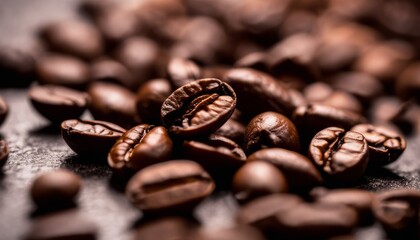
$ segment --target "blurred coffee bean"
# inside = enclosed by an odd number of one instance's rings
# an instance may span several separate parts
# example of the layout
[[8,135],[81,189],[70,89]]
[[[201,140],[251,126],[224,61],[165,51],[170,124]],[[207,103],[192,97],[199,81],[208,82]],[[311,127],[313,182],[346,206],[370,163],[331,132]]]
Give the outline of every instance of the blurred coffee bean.
[[104,58],[106,59],[101,59],[93,62],[90,68],[90,75],[92,82],[102,81],[105,82],[109,82],[122,85],[132,90],[136,90],[138,84],[134,78],[131,73],[125,66],[118,62],[111,59]]
[[155,239],[164,240],[183,239],[187,239],[191,230],[195,228],[196,223],[187,218],[185,218],[174,216],[168,216],[170,217],[165,217],[143,222],[138,226],[136,226],[135,233],[133,240],[157,240]]
[[289,88],[289,94],[291,102],[291,103],[295,109],[301,106],[306,106],[308,103],[304,95],[299,91],[293,88]]
[[251,68],[260,71],[265,72],[269,72],[266,60],[266,53],[264,52],[253,52],[251,53],[246,55],[235,62],[234,66],[240,68]]
[[187,214],[192,211],[195,206],[212,193],[215,187],[214,182],[205,170],[198,164],[194,162],[183,160],[173,160],[171,161],[152,165],[143,169],[133,176],[128,183],[126,189],[126,195],[128,199],[133,205],[141,210],[146,214],[163,214],[176,213]]
[[344,70],[348,70],[351,66],[357,59],[360,53],[358,47],[346,42],[332,42],[324,41],[317,50],[314,58],[315,58],[314,62],[321,71],[323,73],[326,75],[332,74]]
[[145,83],[138,89],[137,94],[137,98],[136,103],[137,111],[141,119],[146,123],[161,125],[162,123],[161,121],[160,110],[164,101],[170,96],[172,92],[172,88],[168,80],[164,79],[154,79]]
[[117,125],[109,122],[93,120],[83,120],[69,119],[61,123],[61,132],[64,140],[71,149],[78,154],[93,157],[93,160],[97,159],[101,160],[106,155],[113,145],[122,135],[126,130]]
[[0,95],[0,126],[2,125],[8,115],[9,111],[9,109],[8,105],[4,99]]
[[351,131],[345,131],[344,129],[335,127],[329,127],[317,133],[314,137],[309,146],[309,156],[313,161],[316,166],[330,183],[339,185],[344,184],[351,184],[356,182],[364,175],[369,159],[369,152],[368,145],[362,134]]
[[420,63],[416,62],[411,64],[406,68],[404,70],[399,76],[396,82],[395,88],[398,96],[399,97],[403,100],[407,100],[412,99],[417,100],[415,101],[420,102],[420,79],[418,76],[420,73]]
[[43,116],[47,119],[53,123],[60,123],[65,120],[70,119],[76,118],[80,117],[87,107],[89,101],[89,97],[86,93],[70,89],[69,88],[51,85],[43,85],[39,86],[32,86],[28,92],[28,95],[33,107]]
[[377,5],[382,1],[374,0],[369,1],[359,0],[350,1],[340,0],[329,0],[328,8],[327,11],[345,18],[351,20],[364,20],[368,18],[372,18],[372,17],[376,12],[380,5]]
[[306,86],[303,90],[303,93],[306,99],[309,103],[320,102],[325,99],[329,97],[328,96],[332,95],[334,91],[332,87],[329,85],[325,83],[321,82],[316,82]]
[[384,96],[378,98],[374,100],[371,106],[369,116],[370,114],[370,119],[373,123],[378,124],[383,124],[389,122],[396,115],[397,115],[400,109],[403,104],[397,97],[389,96]]
[[278,148],[266,148],[253,153],[247,158],[247,162],[260,161],[264,161],[272,164],[278,168],[285,176],[289,186],[290,190],[294,192],[305,192],[316,186],[321,184],[323,182],[322,178],[320,174],[309,159],[299,153],[284,149]]
[[[174,58],[169,61],[167,69],[167,74],[171,82],[175,89],[176,89],[190,82],[201,78],[202,77],[202,73],[200,67],[192,61],[191,61],[187,59],[178,58]],[[211,77],[214,78],[214,76]]]
[[246,164],[238,170],[234,176],[232,186],[232,190],[235,197],[240,203],[250,202],[253,199],[263,196],[275,193],[283,193],[288,191],[288,184],[286,179],[282,172],[278,170],[275,166],[270,163],[265,162],[261,161],[253,161]]
[[406,148],[407,144],[404,136],[397,131],[388,127],[384,126],[380,126],[368,124],[360,124],[353,127],[351,131],[357,132],[362,134],[366,140],[369,148],[369,166],[374,167],[383,166],[396,161]]
[[225,75],[231,68],[230,66],[224,65],[214,65],[212,66],[205,66],[201,67],[202,73],[202,78],[214,78],[223,79]]
[[23,87],[27,86],[32,82],[34,78],[34,74],[35,62],[31,54],[26,51],[4,46],[0,46],[0,87]]
[[193,231],[187,239],[190,240],[200,239],[201,240],[230,240],[234,239],[249,240],[265,240],[265,237],[258,230],[246,225],[237,225],[233,227],[220,229],[216,228],[204,228]]
[[88,66],[83,62],[75,58],[69,56],[59,55],[48,55],[37,59],[36,69],[37,75],[37,80],[42,84],[47,84],[60,85],[72,88],[82,89],[86,87],[90,81],[89,72]]
[[41,36],[51,50],[58,51],[63,53],[90,60],[102,54],[104,48],[101,36],[96,28],[85,22],[78,20],[68,20],[66,21],[61,21],[48,24],[41,29]]
[[420,129],[420,106],[416,105],[413,101],[409,101],[401,104],[398,108],[394,115],[391,116],[390,121],[398,127],[403,133],[408,135],[413,133],[418,133]]
[[108,164],[115,173],[122,175],[126,172],[136,172],[150,165],[169,160],[171,156],[172,152],[173,143],[166,130],[166,129],[160,126],[156,127],[146,124],[142,124],[132,128],[124,133],[113,146],[110,150],[108,156]]
[[211,78],[194,81],[179,88],[172,93],[164,102],[161,109],[161,115],[164,125],[168,128],[171,133],[182,136],[203,135],[214,132],[226,122],[232,114],[236,105],[236,95],[232,88],[227,84],[217,79]]
[[9,148],[7,142],[3,139],[1,139],[0,142],[0,173],[1,171],[1,166],[2,168],[5,164],[8,158],[9,154]]
[[43,174],[36,178],[32,184],[30,191],[31,196],[33,201],[39,208],[44,209],[50,208],[53,209],[57,207],[67,207],[73,205],[76,197],[78,194],[82,185],[82,181],[79,176],[67,170],[62,169]]
[[[283,23],[281,24],[280,29],[279,31],[281,36],[290,36],[299,33],[312,33],[316,25],[316,14],[313,13],[309,11],[303,10],[296,10],[288,13],[287,17],[285,18]],[[322,1],[318,1],[316,2],[320,2]]]
[[296,128],[294,124],[285,116],[275,112],[266,112],[258,115],[251,120],[246,129],[245,135],[244,146],[245,151],[250,154],[260,149],[265,148],[272,148],[274,147],[283,148],[294,151],[299,151],[300,147],[299,136]]
[[98,82],[91,84],[87,91],[91,99],[91,101],[89,105],[89,109],[95,119],[107,121],[112,122],[127,128],[137,125],[140,121],[136,108],[136,96],[134,93],[123,87],[112,83]]
[[215,132],[216,135],[219,135],[227,138],[233,141],[237,144],[241,146],[242,146],[244,139],[245,131],[246,129],[244,125],[237,121],[231,118],[223,125],[217,130]]

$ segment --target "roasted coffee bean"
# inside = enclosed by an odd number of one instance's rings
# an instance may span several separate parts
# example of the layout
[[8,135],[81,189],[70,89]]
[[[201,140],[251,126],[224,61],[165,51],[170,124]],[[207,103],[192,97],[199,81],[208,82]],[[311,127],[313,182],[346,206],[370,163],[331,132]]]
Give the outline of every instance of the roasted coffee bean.
[[76,88],[81,89],[86,87],[89,82],[89,70],[87,65],[81,61],[75,58],[67,56],[61,55],[49,55],[37,59],[36,69],[37,75],[37,80],[42,84],[46,84],[61,85],[72,88]]
[[219,135],[227,138],[233,141],[239,145],[241,146],[243,143],[244,136],[245,132],[246,129],[244,125],[237,121],[231,118],[214,133],[217,135]]
[[95,119],[99,120],[103,120],[115,123],[124,127],[130,128],[136,125],[140,122],[139,116],[137,115],[136,104],[136,97],[134,93],[123,87],[118,85],[109,83],[98,82],[91,84],[87,92],[92,100],[89,105],[89,109]]
[[70,89],[69,88],[51,85],[42,85],[40,86],[34,86],[29,90],[28,95],[33,106],[39,113],[47,119],[54,123],[60,123],[65,120],[69,119],[78,118],[86,110],[89,100],[89,96],[85,93]]
[[268,72],[268,68],[266,60],[266,53],[262,52],[253,52],[249,54],[236,61],[237,62],[233,65],[236,67],[241,68],[251,68],[260,71],[264,72]]
[[143,169],[133,176],[127,184],[126,195],[130,202],[145,213],[153,213],[157,214],[162,213],[188,213],[199,203],[213,192],[215,186],[213,181],[206,171],[202,169],[200,165],[194,162],[183,160],[175,160],[167,162],[152,165]]
[[136,90],[138,84],[133,77],[131,73],[125,66],[118,62],[114,60],[104,58],[106,59],[101,59],[96,61],[91,65],[90,72],[91,78],[93,82],[99,81],[108,82],[119,84],[128,88],[132,90]]
[[157,239],[162,240],[183,239],[187,239],[190,231],[196,227],[196,223],[186,218],[179,217],[175,216],[166,217],[155,219],[142,223],[136,227],[135,232],[134,240],[155,240]]
[[417,62],[410,65],[401,73],[396,82],[395,88],[397,93],[400,98],[404,100],[408,100],[412,98],[420,102],[420,79],[418,75],[420,71],[420,64]]
[[314,61],[318,68],[326,75],[333,74],[350,68],[351,66],[357,59],[360,54],[360,49],[352,43],[345,40],[343,41],[331,40],[327,39],[323,41],[317,50],[314,59]]
[[403,104],[397,97],[389,96],[384,96],[378,98],[374,100],[371,106],[369,113],[371,121],[375,124],[385,124],[390,122],[393,117],[397,115],[401,108]]
[[234,239],[249,240],[265,240],[265,237],[256,229],[252,227],[244,225],[238,225],[233,227],[220,229],[208,229],[204,228],[193,231],[187,239],[190,240],[194,240],[198,239],[203,240],[230,240]]
[[203,135],[214,132],[226,122],[232,114],[236,105],[236,95],[232,88],[227,84],[217,79],[210,78],[197,80],[183,86],[172,93],[164,102],[161,109],[161,115],[163,123],[168,128],[171,133],[182,136]]
[[376,195],[373,202],[373,210],[376,218],[382,225],[391,238],[392,239],[418,239],[419,235],[419,216],[420,192],[416,190],[406,189],[397,189],[394,190],[383,192]]
[[306,106],[308,103],[304,95],[299,91],[295,89],[291,88],[289,88],[289,94],[291,102],[291,103],[293,106],[293,108],[297,108],[301,106]]
[[202,78],[212,78],[223,79],[225,75],[231,68],[230,66],[222,65],[212,65],[214,66],[209,66],[201,67],[202,71]]
[[6,162],[9,155],[9,149],[8,145],[6,141],[2,139],[1,141],[0,139],[0,168],[5,165]]
[[368,124],[360,124],[353,127],[351,131],[357,132],[362,134],[366,140],[369,148],[369,165],[374,167],[383,166],[393,162],[403,153],[406,148],[407,143],[403,135],[393,129],[389,128],[385,126],[379,126]]
[[35,62],[31,54],[26,51],[21,50],[9,47],[0,46],[0,79],[2,79],[0,82],[0,87],[24,87],[29,85],[33,81]]
[[278,148],[267,148],[255,152],[248,157],[247,162],[258,161],[256,160],[268,162],[272,164],[278,168],[285,176],[289,185],[291,191],[298,192],[305,192],[318,185],[322,184],[322,179],[320,174],[309,159],[299,153],[284,149]]
[[6,118],[8,114],[9,110],[8,104],[6,103],[4,99],[0,96],[0,126],[2,125]]
[[344,129],[335,127],[329,127],[317,133],[311,142],[309,148],[309,156],[325,177],[331,179],[331,183],[336,184],[345,184],[354,183],[362,177],[367,167],[369,154],[368,145],[362,134],[351,131],[345,131]]
[[275,193],[282,193],[288,191],[288,184],[285,177],[282,172],[278,170],[275,166],[269,163],[261,161],[254,161],[246,164],[237,171],[233,179],[232,189],[235,197],[239,202],[243,203],[259,197]]
[[[283,36],[288,36],[293,35],[299,33],[309,33],[313,31],[316,25],[316,14],[306,10],[301,9],[299,10],[295,10],[288,13],[280,27],[280,34]],[[317,1],[320,2],[324,2],[322,1]]]
[[178,88],[192,81],[202,78],[202,72],[199,66],[192,61],[187,59],[178,58],[174,58],[169,61],[167,69],[167,74],[174,88]]
[[79,176],[67,170],[62,169],[46,173],[36,178],[31,187],[30,191],[33,202],[40,208],[44,209],[47,208],[61,207],[70,206],[74,203],[75,199],[79,192],[82,185],[82,181]]
[[141,169],[150,165],[169,160],[171,156],[172,152],[173,143],[166,130],[166,129],[160,126],[156,127],[146,124],[143,124],[136,126],[124,133],[114,145],[109,152],[108,157],[108,165],[117,173],[123,174],[126,171],[136,172]]
[[286,88],[270,76],[261,72],[252,69],[243,68],[239,69],[234,69],[227,72],[224,78],[225,81],[233,87],[238,97],[238,108],[245,114],[251,117],[255,116],[257,114],[267,111],[274,111],[290,116],[290,115],[294,109],[288,92]]
[[92,59],[102,54],[103,48],[102,38],[98,30],[94,27],[82,21],[76,20],[68,20],[66,21],[60,21],[46,25],[41,31],[41,35],[43,39],[47,44],[50,49],[85,59]]
[[126,130],[117,125],[109,122],[91,120],[93,121],[72,119],[64,121],[61,125],[61,132],[64,140],[71,149],[78,154],[91,156],[95,158],[106,156],[106,155],[113,145],[122,135]]
[[300,149],[299,136],[296,128],[292,122],[285,116],[275,112],[266,112],[258,115],[251,120],[246,129],[245,135],[244,146],[245,151],[249,154],[263,148],[271,148],[276,147],[288,149],[294,151],[299,151]]
[[169,97],[172,92],[172,88],[169,82],[165,79],[154,79],[147,82],[140,87],[137,92],[137,98],[136,103],[137,111],[142,120],[146,123],[150,123],[158,125],[161,125],[161,121],[160,110],[164,101]]
[[320,102],[325,99],[332,94],[333,94],[334,90],[331,86],[325,83],[321,82],[316,82],[308,85],[303,89],[303,93],[308,102],[312,103],[316,102]]
[[35,219],[30,231],[29,232],[24,240],[37,240],[66,239],[89,240],[93,240],[97,239],[97,235],[98,229],[97,225],[92,221],[84,214],[78,210],[69,210],[65,211],[60,211],[56,213],[45,215]]

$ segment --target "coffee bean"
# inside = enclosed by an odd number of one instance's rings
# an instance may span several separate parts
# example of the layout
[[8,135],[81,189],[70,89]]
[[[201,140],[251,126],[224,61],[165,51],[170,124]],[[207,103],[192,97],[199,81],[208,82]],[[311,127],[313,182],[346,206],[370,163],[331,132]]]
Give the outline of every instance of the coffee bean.
[[303,93],[308,102],[312,103],[316,102],[320,102],[328,97],[333,94],[334,90],[331,86],[325,83],[321,82],[316,82],[308,85],[303,89]]
[[87,65],[81,61],[75,58],[69,56],[59,55],[49,55],[41,58],[37,59],[36,70],[38,78],[36,79],[42,84],[47,84],[60,85],[72,88],[76,88],[80,89],[85,88],[89,81],[89,71]]
[[373,210],[376,218],[382,225],[389,235],[391,239],[418,239],[419,233],[419,214],[420,192],[416,190],[406,189],[396,189],[394,190],[388,191],[377,194],[373,202]]
[[9,47],[0,46],[0,79],[3,79],[0,82],[0,87],[24,87],[29,85],[33,81],[34,77],[34,72],[35,62],[32,56],[29,52]]
[[46,25],[41,31],[41,35],[43,39],[48,45],[50,49],[85,59],[92,59],[102,54],[103,49],[103,45],[101,36],[97,29],[85,22],[77,20],[68,20],[66,21],[60,21]]
[[126,130],[117,125],[109,122],[91,120],[93,121],[72,119],[62,122],[61,127],[61,132],[64,140],[71,149],[78,154],[83,155],[87,155],[95,158],[99,158],[105,156],[114,144],[122,135]]
[[417,62],[409,65],[400,75],[397,80],[395,85],[396,91],[399,97],[404,100],[408,100],[412,98],[420,102],[420,77],[419,79],[418,74],[420,71],[420,64]]
[[299,33],[303,32],[305,33],[309,33],[313,31],[316,25],[316,14],[306,10],[302,9],[297,9],[299,10],[290,11],[286,17],[285,17],[284,21],[280,26],[280,32],[281,36],[288,36]]
[[109,152],[108,157],[108,165],[117,173],[123,174],[125,171],[136,172],[150,165],[169,160],[171,156],[172,152],[173,143],[166,130],[166,129],[160,126],[156,127],[146,124],[141,124],[125,132],[113,146]]
[[217,79],[202,79],[189,83],[174,91],[164,102],[161,109],[161,115],[163,123],[168,128],[171,133],[182,136],[203,135],[214,132],[226,122],[232,114],[236,105],[236,95],[232,88],[227,84]]
[[304,95],[299,91],[295,89],[291,88],[289,88],[289,94],[291,102],[292,105],[294,109],[301,106],[306,106],[308,103]]
[[115,123],[124,127],[130,128],[138,124],[140,120],[137,114],[136,105],[136,97],[134,93],[125,88],[118,85],[109,83],[98,82],[91,84],[87,92],[92,100],[89,105],[89,109],[95,119],[99,120],[103,120]]
[[71,172],[67,170],[62,169],[51,172],[46,173],[36,178],[31,187],[30,191],[33,202],[40,208],[45,209],[50,208],[72,206],[70,205],[74,204],[75,199],[79,192],[82,185],[82,181],[80,177]]
[[244,225],[238,225],[233,227],[227,228],[217,229],[210,229],[204,228],[193,231],[187,239],[190,240],[200,239],[201,240],[230,240],[234,239],[249,240],[265,240],[264,236],[256,229],[252,227]]
[[290,116],[293,110],[294,109],[288,92],[286,88],[270,76],[261,72],[251,69],[243,68],[241,69],[234,69],[227,72],[224,78],[225,81],[233,87],[238,97],[238,107],[243,113],[252,117],[260,113],[267,111],[274,111]]
[[248,157],[247,162],[258,161],[256,160],[268,162],[272,164],[278,168],[285,176],[288,183],[291,191],[300,192],[305,192],[316,186],[321,184],[323,180],[319,172],[313,165],[309,159],[299,153],[279,148],[267,148],[255,152]]
[[219,135],[227,138],[233,141],[237,144],[241,146],[243,143],[245,131],[246,129],[244,125],[237,121],[232,119],[232,117],[214,133],[217,135]]
[[90,72],[91,78],[93,82],[99,81],[108,82],[119,84],[128,88],[132,90],[136,90],[138,83],[133,77],[131,73],[125,66],[118,62],[111,59],[104,58],[96,61],[91,65]]
[[9,149],[8,145],[6,141],[2,139],[1,141],[0,139],[0,168],[5,165],[6,162],[9,155]]
[[233,179],[232,190],[236,199],[240,202],[243,203],[259,197],[275,193],[282,193],[288,191],[288,184],[284,175],[272,164],[261,161],[254,161],[246,164],[237,171]]
[[251,120],[246,129],[245,136],[244,145],[245,151],[249,154],[263,148],[271,148],[276,147],[288,149],[294,151],[299,151],[300,149],[299,136],[295,126],[287,117],[278,113],[274,112],[266,112],[258,115]]
[[6,118],[8,114],[9,110],[8,104],[6,102],[3,98],[3,97],[0,96],[0,125],[2,125]]
[[202,78],[202,72],[199,66],[192,61],[187,59],[178,58],[174,58],[169,61],[167,69],[167,74],[174,88],[178,88],[192,81]]
[[266,53],[262,52],[253,52],[251,53],[246,55],[240,59],[235,62],[234,66],[240,68],[250,68],[263,72],[268,72],[268,67],[266,61]]
[[70,89],[69,88],[51,85],[43,85],[41,86],[34,86],[29,90],[28,95],[34,108],[43,116],[47,119],[54,123],[60,123],[65,120],[69,119],[78,118],[86,110],[89,99],[89,96],[85,93]]
[[354,62],[356,61],[360,54],[360,49],[356,46],[350,42],[346,41],[329,40],[327,36],[327,39],[323,41],[321,45],[317,50],[314,58],[314,62],[319,69],[326,75],[332,74],[349,69]]
[[30,230],[25,239],[28,240],[37,240],[66,239],[89,240],[93,240],[97,239],[97,235],[98,229],[97,225],[88,218],[81,211],[77,210],[69,210],[65,211],[61,211],[54,213],[42,216],[34,220],[34,222]]
[[344,129],[335,127],[329,127],[316,134],[310,144],[309,151],[309,156],[325,177],[330,179],[332,184],[346,184],[353,183],[362,177],[367,167],[369,154],[368,145],[364,137],[359,133],[351,131],[345,131]]
[[145,240],[154,240],[158,239],[160,240],[183,239],[187,239],[188,236],[191,230],[195,228],[196,223],[192,222],[190,219],[174,216],[165,217],[151,220],[143,223],[136,227],[135,232],[135,237],[132,239]]
[[231,68],[230,66],[222,65],[214,65],[212,66],[203,66],[201,67],[202,73],[202,78],[212,78],[223,79],[225,75]]
[[360,124],[353,127],[351,131],[357,132],[362,134],[366,140],[369,148],[369,165],[374,167],[383,166],[395,161],[403,153],[406,148],[407,143],[403,135],[396,131],[392,129],[385,126],[379,126],[368,124]]
[[147,82],[140,87],[137,92],[137,98],[136,103],[137,111],[139,115],[145,123],[149,123],[159,125],[161,125],[161,121],[160,110],[164,101],[169,97],[172,92],[172,88],[169,82],[165,79],[154,79]]
[[145,213],[169,213],[173,212],[180,213],[188,213],[202,200],[211,194],[215,187],[213,181],[206,171],[205,171],[196,163],[190,161],[180,160],[171,161],[157,164],[144,168],[131,178],[127,185],[126,191],[126,195],[130,202]]

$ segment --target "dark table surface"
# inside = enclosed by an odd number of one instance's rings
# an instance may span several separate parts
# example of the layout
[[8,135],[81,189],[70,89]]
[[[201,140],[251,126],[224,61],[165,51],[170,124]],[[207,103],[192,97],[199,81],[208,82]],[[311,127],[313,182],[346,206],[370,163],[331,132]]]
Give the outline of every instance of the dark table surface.
[[[130,239],[132,226],[141,216],[140,212],[130,205],[122,194],[110,187],[111,171],[105,166],[86,163],[70,150],[61,137],[58,127],[49,125],[48,121],[39,116],[30,105],[24,89],[0,89],[0,95],[5,98],[10,107],[10,114],[0,130],[0,135],[8,141],[10,149],[10,156],[0,175],[0,240],[7,240],[21,239],[30,228],[33,221],[31,217],[34,207],[29,199],[28,190],[34,178],[41,173],[60,168],[66,168],[79,174],[83,177],[84,183],[78,203],[78,208],[91,219],[99,225],[99,239]],[[0,0],[0,44],[27,48],[37,44],[33,37],[36,29],[44,23],[54,19],[73,18],[76,14],[75,7],[79,1],[63,0]],[[373,191],[378,191],[403,187],[420,189],[420,137],[410,137],[407,150],[397,162],[364,178],[359,187]],[[198,220],[206,226],[228,226],[234,224],[233,217],[237,208],[237,204],[229,193],[217,193],[199,206],[195,214]],[[358,230],[356,234],[359,239],[367,239],[372,240],[384,238],[382,228],[375,226]],[[83,118],[89,118],[89,114],[85,114]]]

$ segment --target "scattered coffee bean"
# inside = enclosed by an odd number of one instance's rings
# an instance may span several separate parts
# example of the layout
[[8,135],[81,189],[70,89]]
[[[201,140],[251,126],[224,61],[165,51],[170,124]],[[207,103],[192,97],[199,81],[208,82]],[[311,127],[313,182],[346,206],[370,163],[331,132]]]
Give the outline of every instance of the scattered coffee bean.
[[187,84],[176,90],[166,99],[162,106],[161,111],[162,120],[164,124],[168,128],[171,133],[183,136],[202,135],[214,132],[226,122],[232,114],[236,105],[236,95],[232,88],[227,84],[217,79],[200,79]]
[[131,73],[125,66],[118,62],[111,59],[101,59],[92,63],[90,71],[91,78],[93,82],[101,81],[105,82],[109,82],[122,85],[132,90],[136,90],[138,84],[133,77]]
[[256,229],[252,227],[244,225],[239,225],[233,227],[227,228],[217,229],[219,228],[212,229],[202,228],[204,229],[199,229],[190,234],[188,240],[193,240],[197,239],[204,240],[230,240],[234,239],[249,240],[265,240],[264,236]]
[[8,145],[6,141],[2,139],[1,141],[0,139],[0,168],[5,165],[6,162],[9,155],[9,149]]
[[2,125],[6,118],[9,112],[9,108],[7,103],[6,102],[3,98],[3,97],[0,96],[0,126]]
[[246,129],[244,125],[237,121],[232,119],[232,116],[228,121],[217,130],[216,130],[215,134],[218,135],[225,137],[233,141],[237,144],[241,146],[243,143],[245,131]]
[[133,176],[127,185],[126,191],[126,195],[130,202],[145,213],[168,213],[175,212],[184,214],[189,212],[202,200],[211,194],[215,187],[213,181],[206,171],[203,170],[197,163],[183,160],[175,160],[167,162],[152,165],[143,169]]
[[64,140],[71,149],[78,154],[90,156],[96,159],[106,155],[113,145],[122,135],[126,130],[117,125],[109,122],[93,120],[92,121],[71,119],[61,123],[61,132]]
[[170,60],[168,64],[167,70],[167,74],[174,88],[178,88],[190,82],[201,78],[202,76],[202,72],[199,66],[192,61],[187,59],[177,58],[173,58],[175,59]]
[[34,76],[34,72],[35,62],[33,58],[30,53],[18,49],[2,46],[0,46],[0,79],[2,79],[0,82],[0,87],[24,87],[29,85],[33,80]]

